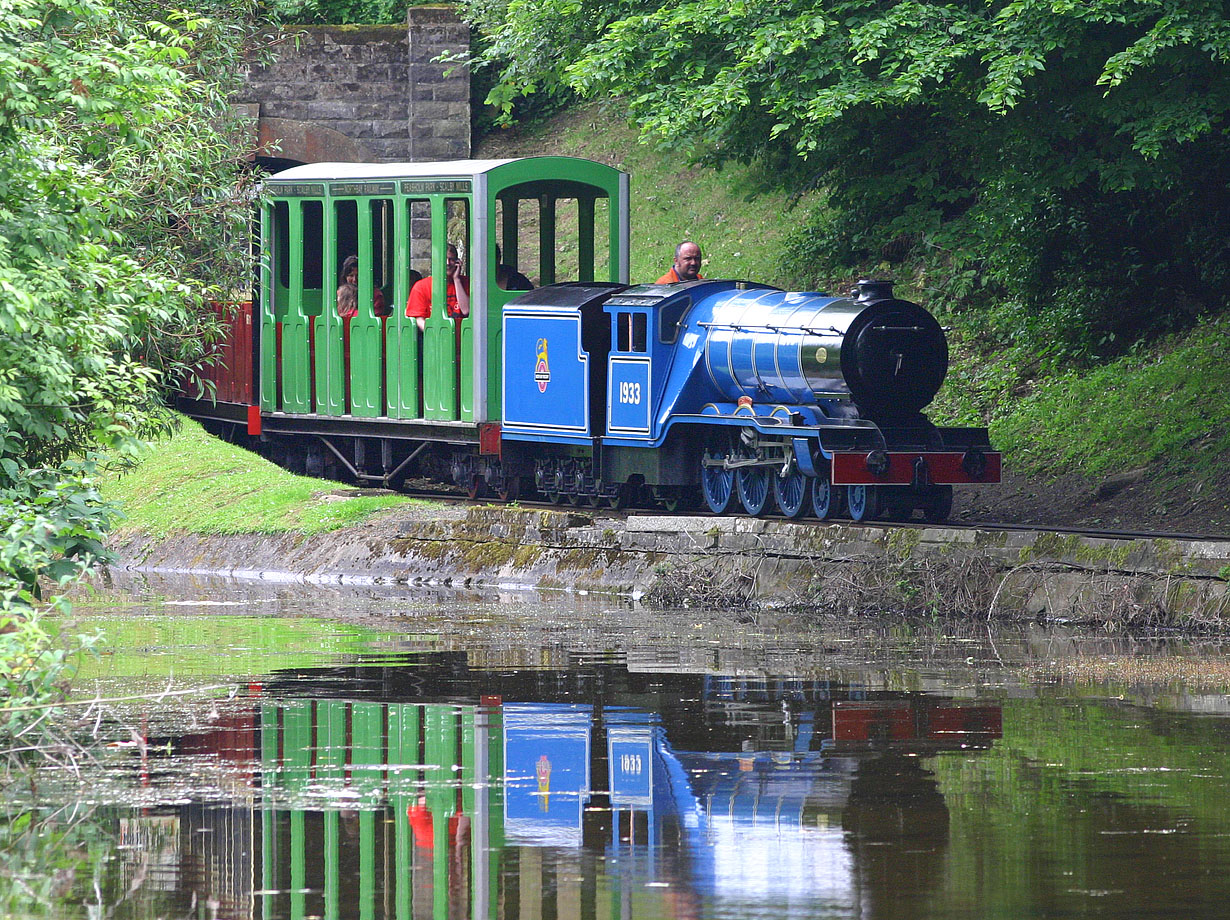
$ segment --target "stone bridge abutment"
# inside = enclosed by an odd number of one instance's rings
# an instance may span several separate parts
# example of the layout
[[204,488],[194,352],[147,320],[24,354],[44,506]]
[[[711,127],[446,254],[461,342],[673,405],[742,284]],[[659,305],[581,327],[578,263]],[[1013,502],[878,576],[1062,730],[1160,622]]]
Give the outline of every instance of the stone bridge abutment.
[[470,85],[468,69],[436,61],[443,54],[469,51],[470,32],[449,6],[412,6],[404,26],[304,26],[287,28],[288,38],[272,64],[251,67],[241,106],[255,121],[254,145],[257,158],[274,169],[299,163],[330,161],[404,161],[457,159],[470,157]]

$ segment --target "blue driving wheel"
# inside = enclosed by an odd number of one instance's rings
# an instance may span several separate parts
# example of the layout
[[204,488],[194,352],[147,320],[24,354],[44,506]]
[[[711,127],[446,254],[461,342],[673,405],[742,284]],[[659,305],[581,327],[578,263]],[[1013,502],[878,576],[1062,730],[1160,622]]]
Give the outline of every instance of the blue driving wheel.
[[[718,467],[702,466],[701,473],[702,491],[707,506],[715,514],[725,514],[730,508],[735,491],[734,472]],[[713,459],[722,459],[722,455],[713,455]]]
[[772,512],[770,473],[766,467],[740,468],[736,473],[736,485],[740,501],[746,513],[752,516],[761,516]]
[[809,477],[795,469],[789,475],[773,477],[773,494],[779,509],[785,517],[794,519],[807,514],[811,499],[811,482]]
[[844,489],[832,486],[827,470],[822,470],[819,476],[811,480],[811,493],[814,516],[821,520],[828,520],[841,516],[844,509]]
[[874,520],[880,512],[881,497],[879,487],[872,485],[849,485],[847,489],[847,505],[850,518],[857,522]]

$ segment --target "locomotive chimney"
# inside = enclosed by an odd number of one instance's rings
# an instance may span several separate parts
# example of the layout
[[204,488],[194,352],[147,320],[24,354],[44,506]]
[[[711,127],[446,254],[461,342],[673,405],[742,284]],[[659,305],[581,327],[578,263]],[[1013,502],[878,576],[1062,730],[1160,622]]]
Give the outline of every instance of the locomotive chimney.
[[892,299],[893,295],[892,289],[894,282],[887,280],[860,279],[856,284],[855,290],[856,302],[865,303]]

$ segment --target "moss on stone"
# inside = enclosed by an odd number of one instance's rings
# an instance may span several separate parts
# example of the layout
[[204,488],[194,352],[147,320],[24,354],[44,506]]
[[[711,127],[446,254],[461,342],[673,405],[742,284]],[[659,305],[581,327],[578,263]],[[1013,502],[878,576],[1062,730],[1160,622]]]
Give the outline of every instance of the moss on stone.
[[890,554],[902,561],[909,559],[920,544],[922,534],[921,530],[910,528],[893,528],[887,532],[887,547]]
[[513,559],[516,554],[519,544],[496,541],[470,543],[462,553],[462,563],[472,571],[477,572],[502,568],[506,564]]

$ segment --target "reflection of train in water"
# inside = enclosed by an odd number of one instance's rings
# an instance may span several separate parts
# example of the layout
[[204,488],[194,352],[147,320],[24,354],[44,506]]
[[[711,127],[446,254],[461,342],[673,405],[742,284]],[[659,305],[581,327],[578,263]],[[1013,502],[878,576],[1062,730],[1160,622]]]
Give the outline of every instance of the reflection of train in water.
[[239,822],[236,807],[193,811],[180,834],[201,872],[199,896],[229,905],[224,915],[433,918],[595,917],[660,918],[722,915],[888,915],[881,903],[923,896],[947,845],[948,809],[921,755],[986,748],[1000,736],[1000,708],[920,694],[875,692],[829,682],[632,673],[611,666],[576,672],[468,673],[453,655],[425,656],[420,666],[300,673],[294,685],[265,684],[246,724],[174,742],[180,750],[214,750],[249,765],[260,785],[248,835],[225,852],[219,835],[194,832]]
[[[554,502],[615,507],[648,498],[672,507],[706,504],[712,511],[864,519],[921,512],[932,521],[948,516],[954,484],[998,482],[1000,460],[982,428],[936,427],[923,415],[946,375],[949,355],[943,330],[924,308],[895,297],[887,282],[862,282],[849,297],[782,291],[756,283],[710,280],[678,285],[628,285],[629,176],[602,164],[562,156],[526,159],[403,164],[318,164],[292,168],[268,178],[262,214],[262,267],[258,306],[232,313],[222,364],[211,374],[217,392],[180,400],[183,411],[297,469],[397,487],[412,475],[450,480],[475,495],[488,490],[509,498],[533,488]],[[449,243],[457,244],[469,262],[468,315],[446,274]],[[334,303],[335,278],[354,255],[359,275],[342,316]],[[422,330],[399,306],[429,281],[432,308]],[[526,293],[504,289],[518,264],[541,286]]]

